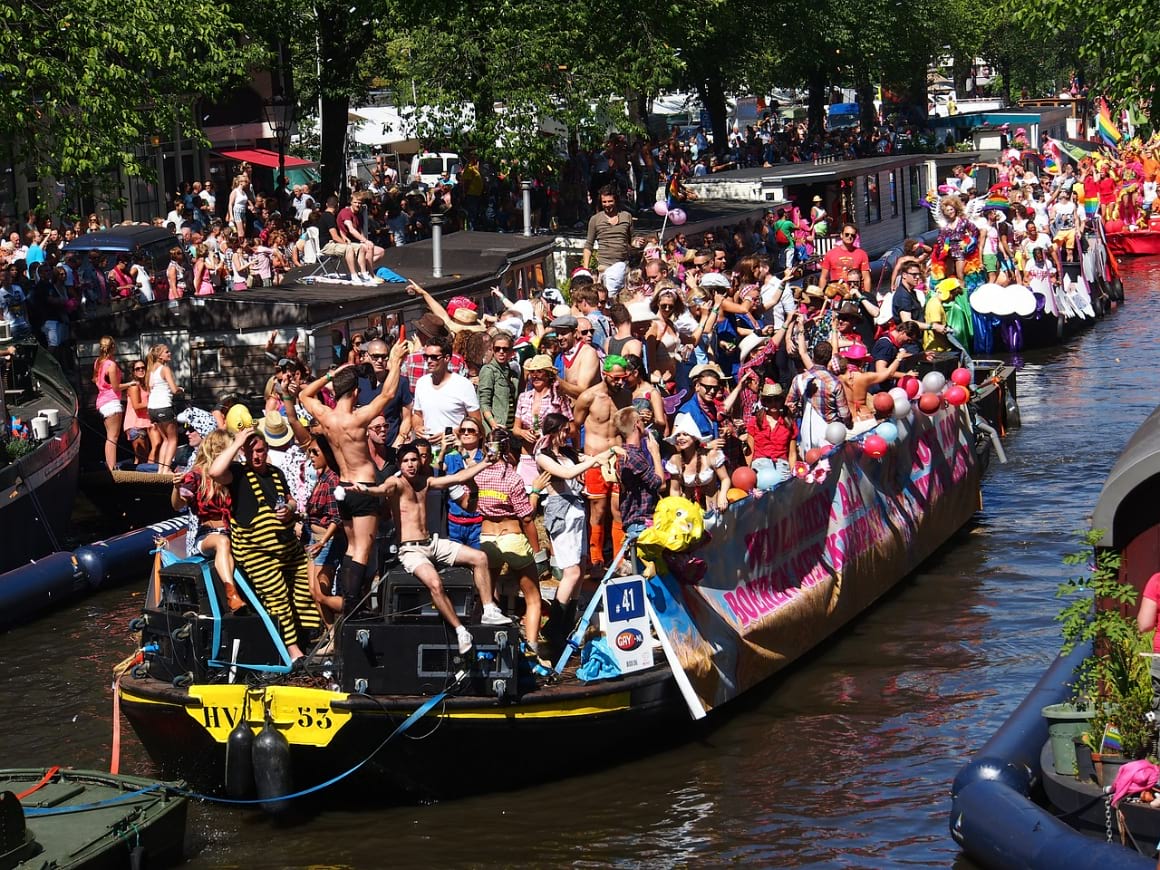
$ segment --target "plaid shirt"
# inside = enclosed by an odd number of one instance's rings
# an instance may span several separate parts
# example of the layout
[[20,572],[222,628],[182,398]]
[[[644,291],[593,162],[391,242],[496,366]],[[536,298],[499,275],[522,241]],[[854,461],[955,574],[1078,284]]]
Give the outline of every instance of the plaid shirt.
[[532,515],[532,507],[522,479],[513,468],[503,462],[497,462],[487,467],[474,478],[478,493],[477,509],[482,517],[489,520],[521,519]]
[[644,523],[651,519],[659,499],[663,480],[656,472],[653,461],[646,448],[638,445],[625,445],[626,455],[620,459],[618,466],[621,492],[620,499],[621,522],[624,527],[634,523]]
[[826,423],[841,422],[849,425],[852,419],[843,387],[837,376],[822,367],[816,365],[805,373],[794,378],[785,403],[800,421],[803,409],[802,400],[808,401]]
[[[428,373],[424,352],[420,351],[411,354],[406,357],[403,364],[402,375],[407,378],[410,384],[416,384],[420,378]],[[449,371],[467,377],[466,363],[463,356],[452,353],[449,364]]]
[[329,469],[324,469],[319,474],[318,480],[306,503],[305,516],[310,523],[322,526],[341,524],[342,520],[338,508],[338,503],[335,497],[335,487],[340,483],[337,474]]

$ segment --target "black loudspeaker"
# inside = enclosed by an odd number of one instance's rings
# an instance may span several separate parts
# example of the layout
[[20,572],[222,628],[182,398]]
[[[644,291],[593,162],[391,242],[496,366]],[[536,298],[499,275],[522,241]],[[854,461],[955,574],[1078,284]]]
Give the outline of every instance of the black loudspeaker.
[[455,682],[457,673],[466,669],[467,676],[455,694],[488,697],[510,700],[518,698],[519,626],[468,626],[476,645],[465,657],[459,654],[454,629],[444,623],[402,624],[369,620],[364,622],[350,621],[343,625],[340,639],[342,662],[341,686],[343,691],[383,695],[432,695],[447,689]]
[[[283,659],[254,603],[237,613],[230,613],[210,562],[183,562],[164,567],[160,570],[160,594],[155,608],[145,610],[140,620],[146,670],[151,678],[170,681],[191,676],[195,680],[202,680],[212,671],[230,665],[236,640],[238,646],[237,663],[239,668],[265,669],[284,665]],[[211,596],[216,600],[219,617],[215,617]]]
[[[401,567],[390,569],[383,581],[382,588],[383,613],[389,623],[429,623],[443,625],[444,621],[432,604],[429,590],[420,580]],[[462,566],[456,566],[440,571],[443,586],[459,619],[466,623],[474,617],[478,600],[471,568]]]

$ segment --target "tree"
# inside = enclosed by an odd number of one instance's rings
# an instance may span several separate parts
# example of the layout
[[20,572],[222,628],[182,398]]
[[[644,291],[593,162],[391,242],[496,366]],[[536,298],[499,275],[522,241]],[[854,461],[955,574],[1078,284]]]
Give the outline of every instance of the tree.
[[139,147],[152,134],[168,140],[179,126],[187,136],[198,135],[190,106],[197,97],[217,95],[266,55],[263,47],[246,41],[240,25],[231,19],[231,5],[217,0],[185,0],[176,4],[150,4],[127,0],[78,0],[62,5],[30,0],[0,6],[0,137],[8,140],[31,177],[98,181],[117,168],[129,175],[152,175]]

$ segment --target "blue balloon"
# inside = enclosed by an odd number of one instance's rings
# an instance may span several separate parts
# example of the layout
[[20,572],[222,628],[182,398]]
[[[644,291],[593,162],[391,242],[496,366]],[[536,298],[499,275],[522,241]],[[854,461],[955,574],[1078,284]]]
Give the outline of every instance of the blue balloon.
[[780,484],[784,478],[781,472],[775,467],[763,467],[757,471],[757,488],[763,491],[770,491]]
[[877,426],[876,432],[881,437],[889,444],[893,443],[899,438],[899,432],[897,426],[892,422],[888,421],[884,421]]

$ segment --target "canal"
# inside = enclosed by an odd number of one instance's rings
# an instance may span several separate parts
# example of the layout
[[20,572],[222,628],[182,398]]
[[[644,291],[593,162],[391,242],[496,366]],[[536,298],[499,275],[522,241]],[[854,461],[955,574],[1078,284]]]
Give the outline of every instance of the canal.
[[[984,481],[984,506],[972,525],[878,606],[735,713],[701,741],[608,770],[540,787],[436,804],[322,814],[308,825],[282,828],[260,814],[197,806],[191,816],[190,867],[648,866],[742,863],[754,866],[969,867],[948,836],[949,784],[965,759],[991,735],[1037,680],[1058,649],[1056,585],[1068,576],[1061,558],[1076,548],[1076,530],[1085,527],[1104,478],[1124,443],[1158,401],[1149,373],[1157,364],[1155,329],[1147,313],[1160,297],[1160,262],[1135,259],[1124,266],[1127,301],[1122,309],[1061,347],[1026,354],[1018,381],[1023,425],[1006,439],[1009,465],[993,464]],[[2,767],[66,765],[107,769],[111,740],[110,668],[133,647],[126,625],[140,606],[141,589],[115,589],[0,636],[5,723],[0,753]],[[148,759],[125,727],[122,771],[151,773]],[[511,758],[512,766],[551,766],[552,758]],[[466,777],[472,753],[489,752],[488,746],[463,746]]]

